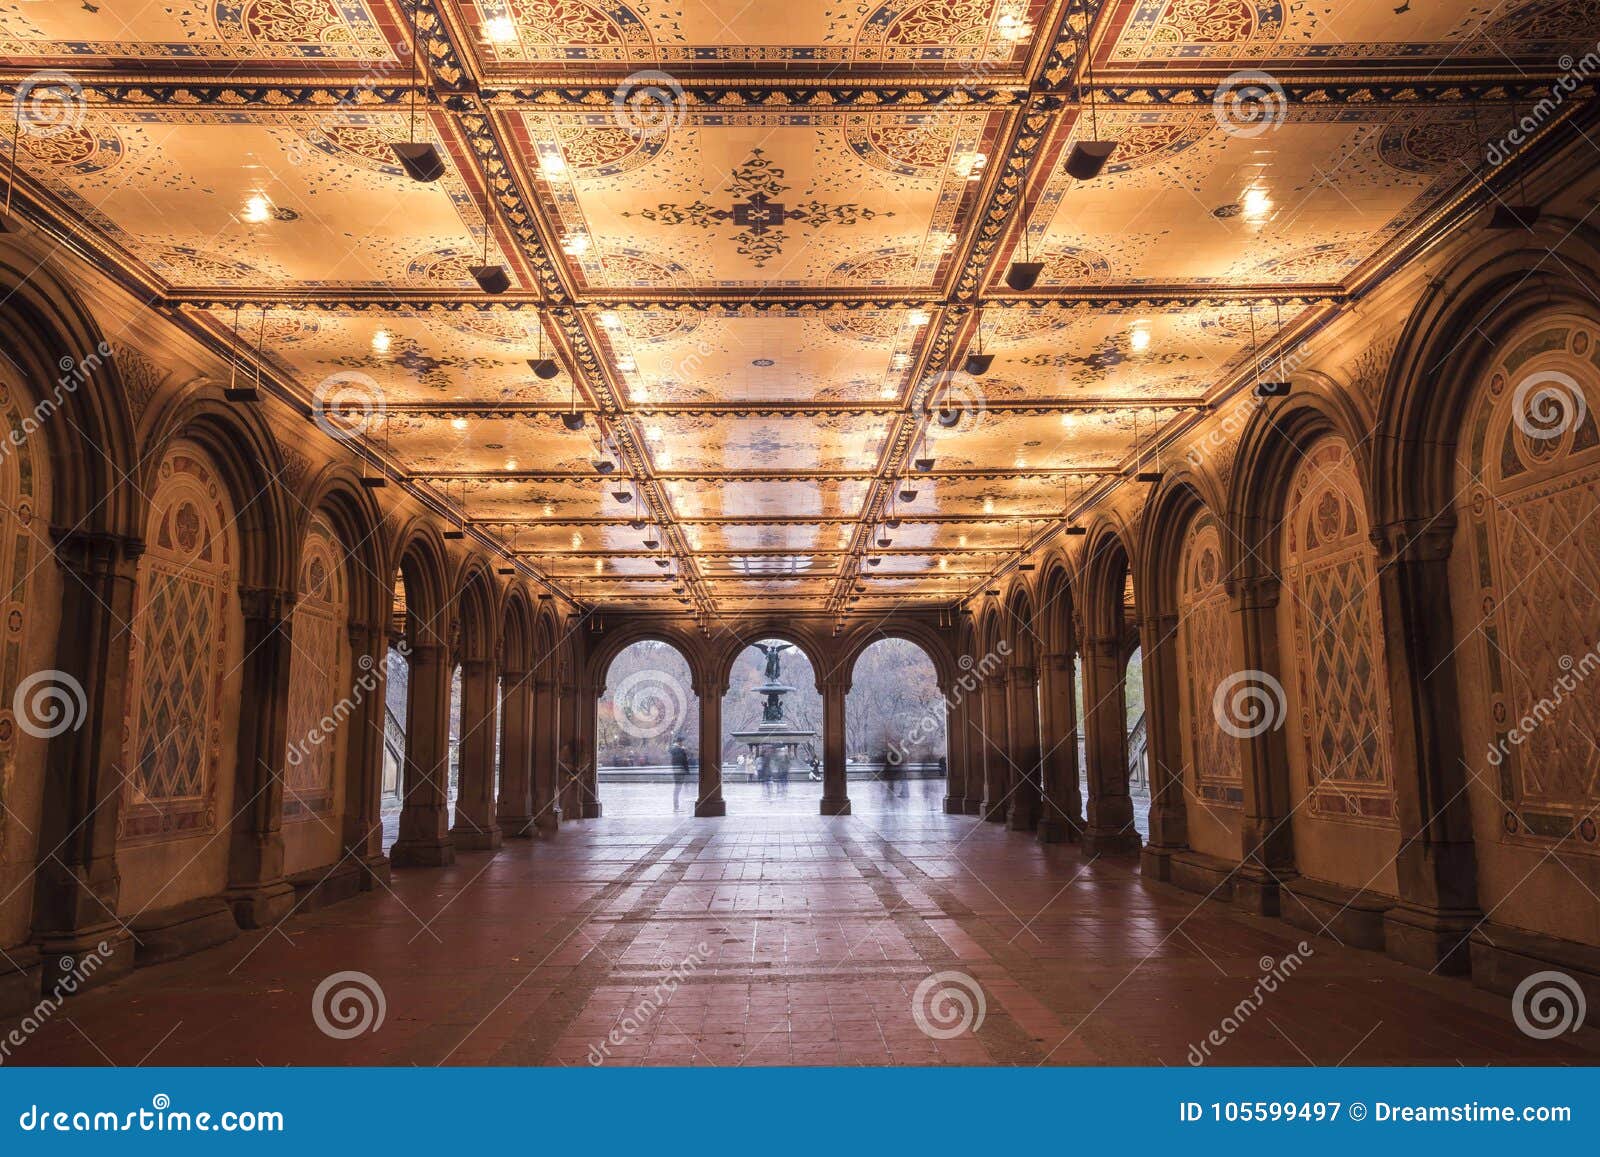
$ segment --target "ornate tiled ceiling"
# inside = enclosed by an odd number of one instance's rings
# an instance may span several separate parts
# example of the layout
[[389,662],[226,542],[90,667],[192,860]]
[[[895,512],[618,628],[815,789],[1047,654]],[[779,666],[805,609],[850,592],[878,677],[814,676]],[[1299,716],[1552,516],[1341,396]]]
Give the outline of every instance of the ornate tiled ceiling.
[[[1600,28],[1595,1],[1279,4],[1237,0],[918,0],[894,4],[420,0],[188,0],[178,3],[0,0],[0,65],[24,115],[17,153],[23,206],[223,354],[260,362],[273,389],[310,404],[351,382],[376,398],[378,416],[350,434],[406,484],[464,520],[474,536],[579,601],[725,614],[780,608],[837,612],[959,600],[1111,486],[1245,380],[1255,361],[1312,333],[1433,230],[1490,171],[1483,148]],[[437,145],[445,172],[431,184],[409,180],[389,146],[409,138]],[[1080,182],[1063,165],[1076,140],[1119,142],[1103,174]],[[1022,258],[1045,264],[1033,290],[1008,289],[1005,270]],[[511,288],[484,294],[469,267],[503,264]],[[983,376],[961,372],[969,351],[994,355]],[[555,359],[554,377],[534,377],[528,359]]]

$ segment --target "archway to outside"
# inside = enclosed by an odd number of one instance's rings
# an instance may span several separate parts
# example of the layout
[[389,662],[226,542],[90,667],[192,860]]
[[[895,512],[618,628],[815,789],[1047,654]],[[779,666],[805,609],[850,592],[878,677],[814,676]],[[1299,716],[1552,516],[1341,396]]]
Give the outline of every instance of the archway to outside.
[[620,651],[607,667],[604,690],[598,700],[596,730],[598,793],[603,815],[692,815],[698,793],[699,745],[698,703],[688,662],[676,646],[660,640],[639,640]]
[[1124,668],[1124,688],[1128,760],[1128,787],[1133,806],[1134,825],[1142,837],[1148,837],[1150,798],[1147,724],[1145,712],[1142,648],[1135,644]]
[[847,774],[852,810],[857,813],[885,811],[942,813],[946,786],[948,741],[946,700],[940,689],[933,661],[919,644],[903,638],[883,638],[866,647],[855,660],[845,711]]
[[397,838],[400,813],[403,805],[405,784],[406,729],[410,673],[409,648],[405,641],[406,595],[403,573],[396,573],[393,620],[390,626],[390,640],[386,653],[385,704],[383,728],[382,787],[380,810],[383,827],[382,845],[386,851]]
[[729,812],[817,816],[822,796],[823,710],[811,659],[799,646],[770,637],[746,646],[733,662],[722,707],[723,794]]

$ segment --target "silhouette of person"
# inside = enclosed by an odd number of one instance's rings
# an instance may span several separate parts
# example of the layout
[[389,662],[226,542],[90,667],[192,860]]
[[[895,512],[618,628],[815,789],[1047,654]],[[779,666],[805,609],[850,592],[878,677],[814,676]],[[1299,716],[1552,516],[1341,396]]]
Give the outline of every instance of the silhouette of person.
[[670,759],[673,768],[674,782],[674,813],[678,812],[680,798],[683,787],[691,781],[689,756],[680,736],[675,737],[669,749]]

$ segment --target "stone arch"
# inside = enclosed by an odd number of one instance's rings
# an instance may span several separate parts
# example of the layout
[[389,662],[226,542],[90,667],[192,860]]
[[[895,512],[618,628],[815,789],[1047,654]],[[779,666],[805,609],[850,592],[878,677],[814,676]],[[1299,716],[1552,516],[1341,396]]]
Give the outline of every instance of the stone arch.
[[345,463],[336,463],[322,470],[311,483],[305,505],[296,507],[298,517],[294,525],[293,542],[303,543],[306,530],[313,517],[325,518],[345,546],[350,570],[349,606],[351,623],[375,630],[383,629],[392,595],[393,575],[383,540],[383,515],[370,490],[360,485],[357,471]]
[[1079,585],[1079,609],[1082,623],[1083,683],[1089,793],[1083,848],[1088,853],[1133,851],[1140,846],[1129,792],[1125,676],[1127,659],[1128,617],[1124,602],[1132,571],[1126,528],[1111,516],[1103,516],[1089,527]]
[[873,644],[884,639],[902,639],[916,644],[932,662],[941,687],[947,689],[960,670],[957,661],[951,652],[951,632],[947,629],[936,628],[917,618],[897,616],[880,623],[866,624],[849,631],[837,641],[840,665],[847,673],[853,671],[860,654]]
[[688,628],[669,622],[624,621],[614,624],[608,622],[606,632],[593,641],[589,649],[587,678],[595,687],[603,687],[611,664],[619,653],[638,642],[655,641],[672,646],[685,658],[695,682],[696,695],[704,682],[704,650],[700,638]]
[[790,643],[806,652],[816,674],[819,692],[828,682],[838,682],[848,688],[849,667],[839,662],[833,642],[806,623],[769,619],[748,623],[740,623],[728,632],[728,640],[712,650],[709,656],[708,673],[716,686],[726,687],[735,661],[749,647],[759,640],[776,639]]

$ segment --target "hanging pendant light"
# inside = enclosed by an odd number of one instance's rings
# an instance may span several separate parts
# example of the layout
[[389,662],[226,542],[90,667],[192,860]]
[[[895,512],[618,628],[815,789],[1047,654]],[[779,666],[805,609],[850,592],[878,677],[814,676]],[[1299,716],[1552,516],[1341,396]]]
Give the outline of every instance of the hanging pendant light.
[[[379,489],[387,486],[387,479],[382,458],[373,453],[378,465],[379,471],[376,475],[369,475],[366,471],[368,457],[367,453],[362,453],[360,460],[360,472],[359,482],[362,487],[369,489]],[[388,415],[386,410],[382,416],[383,428],[383,446],[386,451],[389,443],[388,430]]]
[[[1279,398],[1288,396],[1291,388],[1289,380],[1283,371],[1283,354],[1281,338],[1281,304],[1275,300],[1275,327],[1279,338],[1278,349],[1278,374],[1275,380],[1262,381],[1260,377],[1259,358],[1256,363],[1257,371],[1257,379],[1255,387],[1256,396],[1262,398]],[[1251,312],[1252,348],[1255,348],[1255,329],[1252,303]]]
[[1090,112],[1091,116],[1091,139],[1075,141],[1064,166],[1068,174],[1078,181],[1091,180],[1100,174],[1118,142],[1098,139],[1097,109],[1094,85],[1092,51],[1089,30],[1086,26],[1082,45],[1087,73]]
[[[1158,442],[1156,448],[1156,458],[1155,469],[1136,469],[1135,481],[1143,483],[1158,483],[1162,481],[1163,473],[1160,467],[1160,447]],[[1137,433],[1137,426],[1138,420],[1136,411],[1134,421],[1134,449],[1136,460],[1136,467],[1139,463],[1140,455]]]
[[[458,541],[465,538],[464,526],[465,520],[465,483],[463,479],[461,489],[461,505],[454,522],[447,527],[442,536],[445,540]],[[447,480],[445,495],[447,506],[449,501],[449,489]]]
[[504,266],[489,263],[488,252],[491,227],[491,202],[488,173],[486,168],[483,202],[483,229],[484,233],[481,264],[469,267],[469,271],[481,289],[487,294],[496,295],[506,292],[510,287],[510,278]]
[[983,319],[980,311],[978,324],[977,343],[977,351],[968,353],[964,363],[964,371],[968,374],[975,377],[984,375],[991,368],[995,355],[983,353]]
[[504,561],[496,569],[498,574],[502,576],[513,576],[517,574],[517,567],[515,563],[518,539],[520,535],[520,527],[514,530],[512,543],[507,549]]
[[1016,292],[1027,292],[1035,287],[1044,269],[1044,262],[1031,261],[1028,223],[1026,214],[1028,185],[1032,159],[1031,154],[1023,171],[1019,210],[1022,220],[1023,261],[1011,263],[1005,276],[1006,285]]
[[419,82],[418,71],[418,58],[424,53],[418,31],[418,10],[422,0],[413,0],[411,10],[412,47],[409,140],[405,142],[391,142],[390,146],[399,164],[413,180],[426,184],[436,181],[444,174],[444,163],[438,149],[431,143],[416,141],[416,101]]
[[[239,385],[237,377],[237,357],[235,352],[234,371],[231,376],[229,386],[224,389],[224,397],[228,402],[245,403],[259,402],[261,381],[265,323],[268,311],[263,307],[258,330],[255,374],[253,384]],[[238,310],[236,306],[235,327],[235,351],[237,344],[237,322]]]
[[[560,368],[556,360],[545,356],[543,339],[544,333],[544,319],[541,314],[538,325],[538,357],[527,360],[530,368],[536,377],[542,380],[551,380],[557,376]],[[569,430],[575,431],[584,428],[583,414],[577,410],[575,380],[571,385],[571,407],[568,413],[563,416],[563,422]]]
[[0,211],[0,233],[19,233],[23,231],[21,221],[13,216],[12,208],[13,194],[16,182],[17,158],[20,137],[21,101],[14,101],[14,123],[7,168],[5,197],[3,211]]

